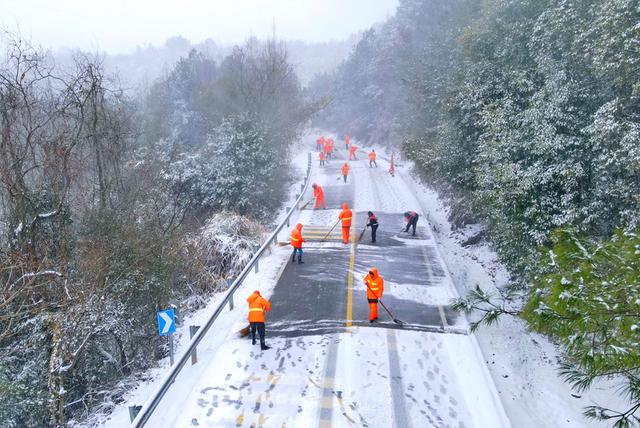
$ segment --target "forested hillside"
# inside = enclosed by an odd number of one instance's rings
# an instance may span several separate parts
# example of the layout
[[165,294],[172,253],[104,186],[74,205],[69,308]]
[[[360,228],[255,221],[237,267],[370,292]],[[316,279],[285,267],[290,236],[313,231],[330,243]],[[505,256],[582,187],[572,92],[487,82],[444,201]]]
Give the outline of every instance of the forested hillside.
[[99,408],[107,410],[120,400],[133,375],[153,366],[167,353],[166,339],[157,337],[155,311],[174,305],[184,312],[203,304],[210,293],[225,284],[224,278],[237,272],[251,255],[265,230],[259,223],[280,207],[289,179],[288,147],[315,107],[303,102],[300,86],[283,43],[254,41],[236,48],[219,63],[194,50],[179,61],[166,77],[154,83],[147,94],[130,96],[105,71],[99,59],[76,52],[71,67],[56,67],[51,57],[11,34],[3,34],[0,75],[0,281],[0,418],[3,426],[59,426],[82,419]]
[[458,305],[463,310],[483,309],[488,323],[504,312],[521,313],[535,329],[545,332],[564,345],[567,357],[564,374],[580,391],[598,377],[621,376],[625,382],[620,391],[630,402],[630,409],[618,412],[595,407],[588,410],[589,416],[632,424],[640,406],[640,373],[639,338],[640,298],[637,236],[640,216],[640,4],[633,0],[566,1],[562,0],[402,0],[396,15],[380,28],[369,30],[335,74],[322,76],[312,84],[317,91],[332,94],[333,104],[319,117],[319,123],[337,129],[348,129],[355,137],[378,144],[402,147],[424,178],[450,200],[452,221],[461,226],[470,222],[484,223],[489,241],[513,274],[526,306],[511,300],[512,312],[480,290]]

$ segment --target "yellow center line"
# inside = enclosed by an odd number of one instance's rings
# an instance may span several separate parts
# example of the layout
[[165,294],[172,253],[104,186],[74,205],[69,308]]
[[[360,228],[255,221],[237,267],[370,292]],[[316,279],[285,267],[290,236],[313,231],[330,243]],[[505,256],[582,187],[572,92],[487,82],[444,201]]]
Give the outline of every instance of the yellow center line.
[[[351,240],[352,244],[351,244],[349,265],[347,281],[347,302],[346,323],[346,327],[351,327],[352,325],[353,307],[352,309],[353,301],[353,274],[354,272],[355,258],[356,238],[355,233],[350,233]],[[355,211],[352,220],[352,230],[355,223]]]

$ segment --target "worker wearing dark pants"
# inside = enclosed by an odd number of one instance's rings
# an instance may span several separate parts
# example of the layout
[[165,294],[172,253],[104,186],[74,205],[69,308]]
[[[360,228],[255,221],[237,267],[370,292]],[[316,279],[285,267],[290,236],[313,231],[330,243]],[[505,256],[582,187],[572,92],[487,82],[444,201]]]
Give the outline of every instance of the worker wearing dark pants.
[[371,227],[371,242],[374,243],[376,242],[376,235],[378,226],[379,226],[377,218],[373,212],[369,211],[368,214],[368,222],[365,227]]
[[248,297],[247,301],[249,305],[248,322],[249,320],[252,340],[252,344],[256,345],[256,330],[260,338],[261,350],[267,350],[271,348],[265,344],[265,312],[270,311],[270,302],[262,297],[257,289],[253,294]]
[[266,347],[265,342],[265,323],[263,322],[251,322],[250,325],[252,341],[252,344],[255,345],[256,343],[256,330],[260,339],[261,347]]
[[416,212],[412,211],[408,212],[404,213],[405,220],[407,223],[407,225],[404,231],[404,232],[408,233],[410,227],[413,227],[413,231],[412,235],[415,236],[416,232],[416,228],[419,217],[419,216]]

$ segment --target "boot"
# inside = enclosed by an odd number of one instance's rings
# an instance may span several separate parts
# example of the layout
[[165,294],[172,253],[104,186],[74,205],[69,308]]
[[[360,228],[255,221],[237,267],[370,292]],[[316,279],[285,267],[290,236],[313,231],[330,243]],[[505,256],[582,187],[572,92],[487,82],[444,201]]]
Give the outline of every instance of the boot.
[[263,342],[261,344],[261,350],[266,350],[271,349],[271,347],[267,345]]
[[298,264],[304,264],[304,263],[301,258],[301,256],[299,256],[298,259]]
[[296,259],[296,257],[295,252],[292,257],[292,263],[294,263]]

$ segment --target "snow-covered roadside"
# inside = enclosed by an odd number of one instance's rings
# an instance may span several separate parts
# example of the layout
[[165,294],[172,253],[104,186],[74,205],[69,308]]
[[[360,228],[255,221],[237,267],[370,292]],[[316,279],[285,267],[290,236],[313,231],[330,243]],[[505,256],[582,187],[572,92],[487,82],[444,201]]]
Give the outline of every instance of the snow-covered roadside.
[[[608,426],[604,424],[588,420],[582,414],[584,407],[596,403],[618,407],[625,406],[612,392],[612,385],[603,383],[594,384],[593,388],[580,396],[558,377],[559,350],[545,337],[527,330],[525,323],[521,319],[505,316],[497,325],[481,327],[475,334],[497,388],[508,416],[514,426],[526,428],[555,427]],[[505,268],[498,262],[496,254],[484,243],[463,248],[462,243],[475,231],[474,226],[454,232],[448,220],[448,209],[435,191],[423,185],[411,172],[413,166],[408,160],[403,167],[397,169],[398,177],[415,190],[423,212],[432,226],[437,244],[456,287],[462,296],[477,285],[487,291],[494,291],[508,283],[509,275]]]
[[[252,271],[235,295],[236,310],[223,313],[208,333],[198,349],[198,363],[194,366],[186,366],[176,383],[169,392],[177,399],[187,396],[196,379],[203,373],[214,354],[227,337],[235,335],[245,324],[247,310],[244,303],[245,295],[257,289],[268,298],[271,294],[285,261],[289,259],[290,249],[286,247],[282,248],[272,247],[272,251],[261,258],[259,272]],[[123,381],[133,386],[123,398],[123,402],[117,405],[109,415],[97,414],[76,427],[102,426],[107,427],[122,427],[130,425],[129,406],[142,405],[157,388],[170,367],[169,356],[159,361],[158,367],[153,368],[144,373],[139,373]],[[224,290],[211,296],[204,307],[179,319],[174,337],[175,355],[176,360],[182,355],[190,340],[189,333],[189,325],[204,325],[212,312],[224,297]],[[291,207],[300,191],[306,171],[309,144],[314,135],[307,131],[293,149],[296,154],[291,161],[296,168],[294,181],[289,187],[288,197],[279,211],[273,218],[273,225],[278,225],[286,215],[286,207]],[[286,226],[279,238],[283,240],[289,234]],[[295,223],[299,214],[294,213],[290,222]],[[180,383],[184,385],[184,389],[180,387]]]

